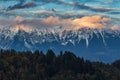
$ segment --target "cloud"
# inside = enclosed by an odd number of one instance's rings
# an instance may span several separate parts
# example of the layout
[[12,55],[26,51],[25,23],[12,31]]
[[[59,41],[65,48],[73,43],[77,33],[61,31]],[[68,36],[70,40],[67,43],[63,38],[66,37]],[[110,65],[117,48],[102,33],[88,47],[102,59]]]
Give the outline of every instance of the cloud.
[[43,20],[44,23],[52,26],[56,26],[60,25],[63,26],[70,25],[71,21],[71,19],[67,19],[65,20],[58,18],[60,17],[55,17],[51,16]]
[[26,3],[24,6],[23,4],[23,8],[25,8],[34,7],[38,5],[34,2],[30,2]]
[[113,30],[120,30],[119,26],[115,25],[110,28]]
[[25,4],[22,4],[26,1],[22,0],[24,1],[21,1],[18,3],[12,6],[9,6],[7,9],[7,11],[17,9],[28,8],[37,6],[35,2],[29,2]]
[[17,16],[14,20],[18,23],[22,22],[24,20],[23,17]]
[[16,25],[16,22],[10,19],[0,19],[0,28],[3,27],[7,27]]
[[12,27],[14,32],[15,31],[16,31],[20,29],[24,30],[29,32],[30,31],[34,29],[42,30],[45,29],[52,29],[56,28],[56,29],[58,28],[62,30],[64,29],[65,30],[78,30],[82,28],[90,28],[94,29],[98,28],[96,29],[108,28],[114,30],[119,29],[118,25],[116,24],[115,26],[113,22],[112,24],[113,21],[109,18],[107,18],[103,16],[99,15],[94,15],[96,16],[85,16],[80,18],[72,19],[62,19],[58,17],[51,16],[47,18],[41,19],[31,19],[23,18],[19,16],[15,17],[17,18],[6,20],[8,19],[4,20],[2,20],[4,19],[0,20],[0,25],[4,26],[7,25]]
[[67,25],[67,29],[69,25],[69,29],[76,30],[83,28],[106,28],[108,26],[108,22],[112,21],[111,20],[111,19],[103,17],[104,16],[97,15],[95,16],[86,16],[81,18],[71,19],[62,19],[62,20],[58,18],[60,17],[55,17],[51,16],[43,20],[44,23],[48,25],[53,26],[61,25],[66,27]]
[[107,12],[111,11],[120,10],[120,8],[93,8],[92,11],[99,12]]
[[73,26],[72,28],[74,29],[87,28],[105,28],[107,26],[107,22],[111,21],[110,20],[109,18],[105,18],[102,16],[96,15],[98,16],[87,16],[73,20],[72,22]]
[[114,12],[109,12],[109,14],[113,14],[116,15],[120,14],[119,10],[118,12],[116,11]]
[[60,4],[61,0],[33,0],[36,1],[48,3],[51,2],[59,2]]
[[65,4],[70,5],[79,9],[82,9],[96,12],[107,12],[111,11],[120,10],[120,8],[96,8],[83,4],[82,4],[79,2],[63,2],[63,4]]

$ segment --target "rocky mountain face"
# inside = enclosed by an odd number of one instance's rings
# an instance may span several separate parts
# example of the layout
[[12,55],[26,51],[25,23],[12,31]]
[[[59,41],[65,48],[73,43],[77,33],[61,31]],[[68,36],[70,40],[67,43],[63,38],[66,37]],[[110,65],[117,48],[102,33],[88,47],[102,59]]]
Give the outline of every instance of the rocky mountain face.
[[49,49],[53,49],[54,51],[58,53],[61,51],[70,51],[74,52],[79,56],[81,56],[91,60],[96,60],[101,61],[110,62],[114,60],[119,59],[120,55],[120,32],[119,30],[103,29],[98,29],[82,28],[84,29],[74,30],[76,31],[71,30],[57,31],[51,31],[47,30],[43,31],[38,30],[34,30],[30,32],[27,32],[23,30],[19,30],[15,32],[9,29],[0,29],[0,48],[3,49],[14,49],[20,51],[30,51],[41,50],[45,51]]

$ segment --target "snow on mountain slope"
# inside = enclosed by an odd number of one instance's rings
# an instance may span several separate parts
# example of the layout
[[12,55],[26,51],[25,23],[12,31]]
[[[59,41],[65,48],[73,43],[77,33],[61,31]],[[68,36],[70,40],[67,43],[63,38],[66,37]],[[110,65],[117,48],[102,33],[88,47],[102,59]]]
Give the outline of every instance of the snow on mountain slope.
[[[18,30],[18,32],[14,32],[8,29],[1,29],[0,32],[0,48],[5,49],[14,49],[24,51],[29,50],[33,51],[38,49],[40,50],[55,49],[55,51],[66,50],[70,50],[70,52],[72,47],[72,49],[73,52],[85,51],[85,49],[88,49],[88,52],[91,52],[95,50],[101,51],[108,50],[110,49],[112,52],[112,48],[114,50],[120,50],[120,32],[119,30],[103,29],[98,29],[82,28],[82,29],[75,31],[68,31],[64,30],[63,32],[57,32],[53,31],[51,32],[46,31],[34,30],[30,32],[27,32],[23,30]],[[57,45],[60,47],[62,48],[58,48]],[[71,48],[68,48],[70,47],[71,45]],[[98,51],[94,51],[96,52]],[[84,50],[81,50],[82,49]]]

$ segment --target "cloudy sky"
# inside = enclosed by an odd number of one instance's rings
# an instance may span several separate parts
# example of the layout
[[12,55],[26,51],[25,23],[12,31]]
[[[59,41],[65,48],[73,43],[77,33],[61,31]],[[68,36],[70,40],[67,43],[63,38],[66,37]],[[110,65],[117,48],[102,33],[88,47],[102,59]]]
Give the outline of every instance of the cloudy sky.
[[3,28],[9,27],[16,31],[19,29],[19,26],[23,29],[27,31],[29,31],[37,28],[38,29],[60,29],[73,30],[77,30],[85,27],[88,28],[109,28],[114,30],[119,29],[120,21],[120,0],[0,0],[0,27]]

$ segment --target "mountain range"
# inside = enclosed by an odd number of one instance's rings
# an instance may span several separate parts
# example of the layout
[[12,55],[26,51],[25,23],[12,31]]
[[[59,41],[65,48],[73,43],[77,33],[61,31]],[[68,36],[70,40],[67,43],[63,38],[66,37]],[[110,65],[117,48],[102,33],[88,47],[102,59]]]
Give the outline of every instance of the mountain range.
[[2,29],[0,29],[0,48],[3,49],[14,49],[18,51],[32,51],[39,50],[48,51],[46,50],[50,49],[54,50],[57,54],[58,53],[61,51],[70,51],[75,53],[79,56],[85,57],[87,59],[100,61],[111,62],[117,59],[119,59],[120,53],[120,31],[118,30],[104,29],[100,29],[84,28],[77,30],[64,30],[60,32],[59,32],[52,30],[53,31],[47,30],[42,31],[38,30],[34,30],[30,32],[26,32],[26,31],[21,29],[17,31],[16,32],[6,28]]

